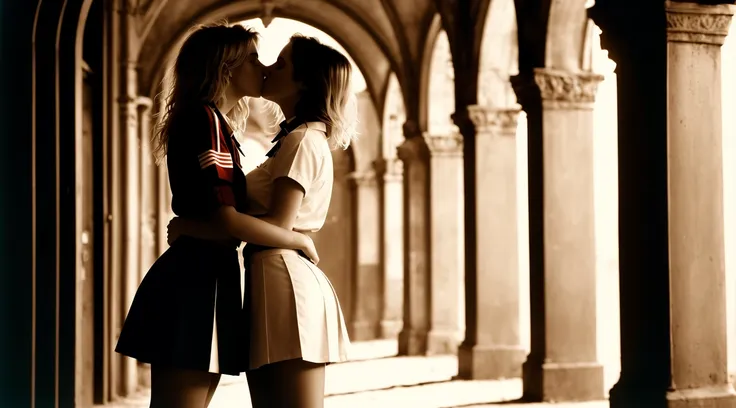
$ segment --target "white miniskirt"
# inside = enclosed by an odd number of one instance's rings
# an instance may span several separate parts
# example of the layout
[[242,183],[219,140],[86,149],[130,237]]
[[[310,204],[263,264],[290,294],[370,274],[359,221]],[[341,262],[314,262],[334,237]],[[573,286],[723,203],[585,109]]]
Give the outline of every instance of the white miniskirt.
[[249,277],[249,292],[245,297],[246,303],[250,298],[250,351],[249,366],[251,370],[269,364],[292,359],[300,359],[315,363],[333,363],[346,361],[350,344],[342,311],[335,290],[326,275],[315,265],[294,251],[285,249],[269,249],[253,253],[248,271]]

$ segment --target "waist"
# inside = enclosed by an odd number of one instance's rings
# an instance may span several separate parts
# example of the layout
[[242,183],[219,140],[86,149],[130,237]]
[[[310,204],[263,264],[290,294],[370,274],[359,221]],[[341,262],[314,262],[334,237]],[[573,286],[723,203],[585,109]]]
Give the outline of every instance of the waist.
[[287,255],[288,254],[303,256],[299,251],[290,249],[274,248],[265,248],[251,253],[249,259],[252,261],[260,260],[264,257],[277,254]]
[[236,240],[207,240],[184,235],[181,235],[177,240],[172,243],[171,247],[179,246],[186,247],[197,247],[226,252],[237,251],[238,246],[240,245],[240,241]]

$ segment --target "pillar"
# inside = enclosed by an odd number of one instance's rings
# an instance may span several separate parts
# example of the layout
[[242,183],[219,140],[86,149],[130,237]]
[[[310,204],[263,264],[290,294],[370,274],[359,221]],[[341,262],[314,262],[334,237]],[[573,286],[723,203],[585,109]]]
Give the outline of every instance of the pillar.
[[466,144],[465,149],[465,282],[466,334],[458,353],[459,375],[467,379],[495,379],[519,377],[525,353],[521,346],[519,328],[519,279],[516,156],[516,134],[519,109],[497,109],[474,105],[453,115],[453,119],[460,129]]
[[529,126],[529,183],[531,352],[523,366],[524,396],[527,400],[557,401],[595,400],[603,398],[603,368],[597,361],[596,328],[596,262],[594,217],[593,146],[593,103],[597,86],[602,77],[591,73],[574,73],[538,68],[511,79],[517,96],[528,116]]
[[356,190],[357,217],[356,218],[357,228],[356,269],[353,304],[353,315],[351,325],[351,340],[358,341],[377,339],[380,330],[382,286],[382,274],[380,268],[379,249],[380,251],[379,197],[375,173],[371,171],[350,174]]
[[156,251],[156,235],[155,231],[156,221],[156,209],[155,200],[157,193],[156,175],[157,171],[152,152],[151,139],[151,117],[152,99],[145,97],[138,97],[138,106],[139,128],[138,136],[140,147],[140,169],[139,176],[140,194],[139,198],[140,214],[139,264],[138,269],[140,282],[159,255]]
[[671,387],[667,394],[668,407],[736,407],[736,394],[729,382],[727,367],[725,266],[724,245],[721,83],[721,47],[726,37],[734,10],[733,5],[703,6],[693,3],[666,2],[667,34],[667,114],[670,276]]
[[462,339],[460,331],[459,317],[461,285],[464,269],[463,149],[463,140],[460,134],[454,132],[449,134],[423,136],[429,151],[429,179],[430,199],[429,203],[430,231],[430,280],[429,284],[430,316],[430,331],[428,335],[428,354],[453,354],[457,352],[457,347]]
[[[399,335],[399,355],[442,354],[453,353],[457,350],[458,338],[458,300],[457,285],[459,264],[458,260],[458,231],[459,219],[457,197],[443,192],[459,190],[459,176],[458,154],[461,143],[459,138],[447,138],[443,149],[441,140],[430,140],[410,121],[404,125],[405,142],[397,148],[398,156],[404,164],[404,206],[405,234],[403,329]],[[443,186],[441,190],[434,192],[440,181],[456,184]],[[440,158],[435,154],[443,150],[457,153],[445,154]],[[456,171],[454,179],[446,172],[454,166]],[[447,263],[447,259],[454,260],[454,264]],[[454,282],[453,289],[446,286]]]
[[[122,65],[126,72],[126,96],[120,101],[121,115],[121,142],[120,159],[121,167],[120,177],[122,202],[120,215],[122,227],[121,240],[119,244],[122,252],[121,284],[119,288],[122,300],[120,321],[121,325],[126,316],[140,282],[140,238],[141,234],[140,187],[140,140],[139,103],[137,95],[137,85],[136,64],[128,63]],[[123,356],[122,367],[122,395],[131,395],[137,390],[139,381],[137,367],[137,361]]]
[[403,267],[404,263],[403,232],[403,163],[398,157],[377,159],[373,164],[379,187],[381,209],[379,218],[381,225],[380,232],[382,281],[381,300],[381,316],[379,337],[385,339],[396,339],[403,325]]

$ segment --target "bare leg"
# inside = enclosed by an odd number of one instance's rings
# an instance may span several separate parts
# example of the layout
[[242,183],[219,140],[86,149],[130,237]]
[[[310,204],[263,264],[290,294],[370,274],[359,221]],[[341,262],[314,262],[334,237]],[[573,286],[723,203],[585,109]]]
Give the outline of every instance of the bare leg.
[[204,407],[207,408],[209,405],[211,401],[218,386],[221,376],[219,375],[211,374],[210,381],[210,387],[209,387]]
[[325,365],[307,362],[300,359],[296,359],[274,363],[248,373],[248,381],[254,408],[324,408]]
[[196,370],[188,370],[152,365],[151,370],[151,395],[150,408],[206,408],[219,382],[220,375]]

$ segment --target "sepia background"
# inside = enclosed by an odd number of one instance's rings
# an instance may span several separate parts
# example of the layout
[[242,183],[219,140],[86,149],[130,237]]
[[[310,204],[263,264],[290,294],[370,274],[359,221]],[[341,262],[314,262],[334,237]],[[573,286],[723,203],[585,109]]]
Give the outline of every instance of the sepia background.
[[[166,250],[166,226],[172,215],[165,166],[157,166],[151,154],[150,133],[166,90],[164,78],[182,41],[194,25],[223,19],[256,28],[261,34],[260,59],[270,65],[294,32],[313,36],[347,54],[354,66],[353,89],[359,101],[359,139],[348,149],[333,152],[336,180],[327,221],[315,237],[323,268],[338,293],[354,345],[351,361],[327,367],[326,407],[457,407],[542,404],[612,408],[736,406],[732,383],[736,370],[736,95],[736,41],[729,32],[733,5],[623,0],[239,0],[69,0],[0,6],[0,30],[2,86],[0,181],[0,407],[147,407],[150,367],[114,353],[114,345],[136,290],[151,264]],[[262,162],[278,126],[271,106],[261,99],[250,99],[251,117],[241,138],[245,172]],[[245,377],[224,377],[211,405],[216,408],[250,406]]]

